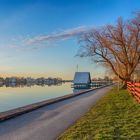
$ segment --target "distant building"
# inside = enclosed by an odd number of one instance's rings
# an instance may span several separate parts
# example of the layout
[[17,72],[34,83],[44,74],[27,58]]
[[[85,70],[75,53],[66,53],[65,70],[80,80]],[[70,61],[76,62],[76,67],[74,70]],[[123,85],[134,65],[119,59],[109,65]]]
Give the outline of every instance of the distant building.
[[73,87],[76,88],[89,88],[91,83],[91,79],[90,72],[76,72],[74,78],[73,83]]
[[28,87],[35,85],[37,83],[36,80],[30,77],[25,78],[26,80],[26,82],[25,82],[27,86],[30,86]]
[[11,78],[6,78],[5,81],[7,83],[16,83],[17,82],[17,78],[15,77],[9,77]]
[[0,77],[0,86],[4,85],[5,81],[4,78]]

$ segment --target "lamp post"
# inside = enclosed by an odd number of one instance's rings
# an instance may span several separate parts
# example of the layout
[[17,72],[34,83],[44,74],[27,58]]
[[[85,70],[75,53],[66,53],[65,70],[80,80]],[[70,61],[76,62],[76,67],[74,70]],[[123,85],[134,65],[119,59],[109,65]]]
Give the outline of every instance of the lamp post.
[[77,73],[78,71],[78,63],[76,67]]

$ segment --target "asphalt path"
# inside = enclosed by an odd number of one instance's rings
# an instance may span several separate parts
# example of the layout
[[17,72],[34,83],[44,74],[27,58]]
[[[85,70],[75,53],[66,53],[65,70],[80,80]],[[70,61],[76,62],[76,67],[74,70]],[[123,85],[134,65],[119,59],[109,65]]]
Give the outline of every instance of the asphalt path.
[[57,103],[52,104],[33,111],[22,115],[17,117],[0,123],[0,140],[54,140],[69,127],[73,124],[91,108],[104,94],[112,88],[110,85],[109,87],[105,87],[100,89],[94,90],[84,94],[77,96],[73,98],[64,100]]

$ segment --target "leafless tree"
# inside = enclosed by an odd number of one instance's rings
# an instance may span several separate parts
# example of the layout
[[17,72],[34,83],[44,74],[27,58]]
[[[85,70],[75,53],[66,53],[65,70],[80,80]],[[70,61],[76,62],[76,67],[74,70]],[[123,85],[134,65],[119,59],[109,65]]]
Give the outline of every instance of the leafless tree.
[[124,82],[124,86],[122,87],[126,87],[126,82],[130,80],[131,76],[134,71],[140,60],[140,13],[137,13],[135,17],[133,19],[125,21],[121,18],[118,18],[117,23],[116,25],[107,25],[103,27],[97,29],[93,29],[90,31],[84,34],[80,39],[81,42],[82,40],[82,45],[84,46],[82,50],[79,54],[81,57],[85,57],[89,56],[93,58],[95,62],[101,62],[108,67],[110,67],[114,73],[116,75]]

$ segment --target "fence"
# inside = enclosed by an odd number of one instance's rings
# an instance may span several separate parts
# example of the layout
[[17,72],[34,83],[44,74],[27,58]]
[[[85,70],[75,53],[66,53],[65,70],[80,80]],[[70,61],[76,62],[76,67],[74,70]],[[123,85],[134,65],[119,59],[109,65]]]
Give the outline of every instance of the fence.
[[138,82],[127,82],[127,90],[133,95],[136,100],[140,103],[140,82],[136,83]]

